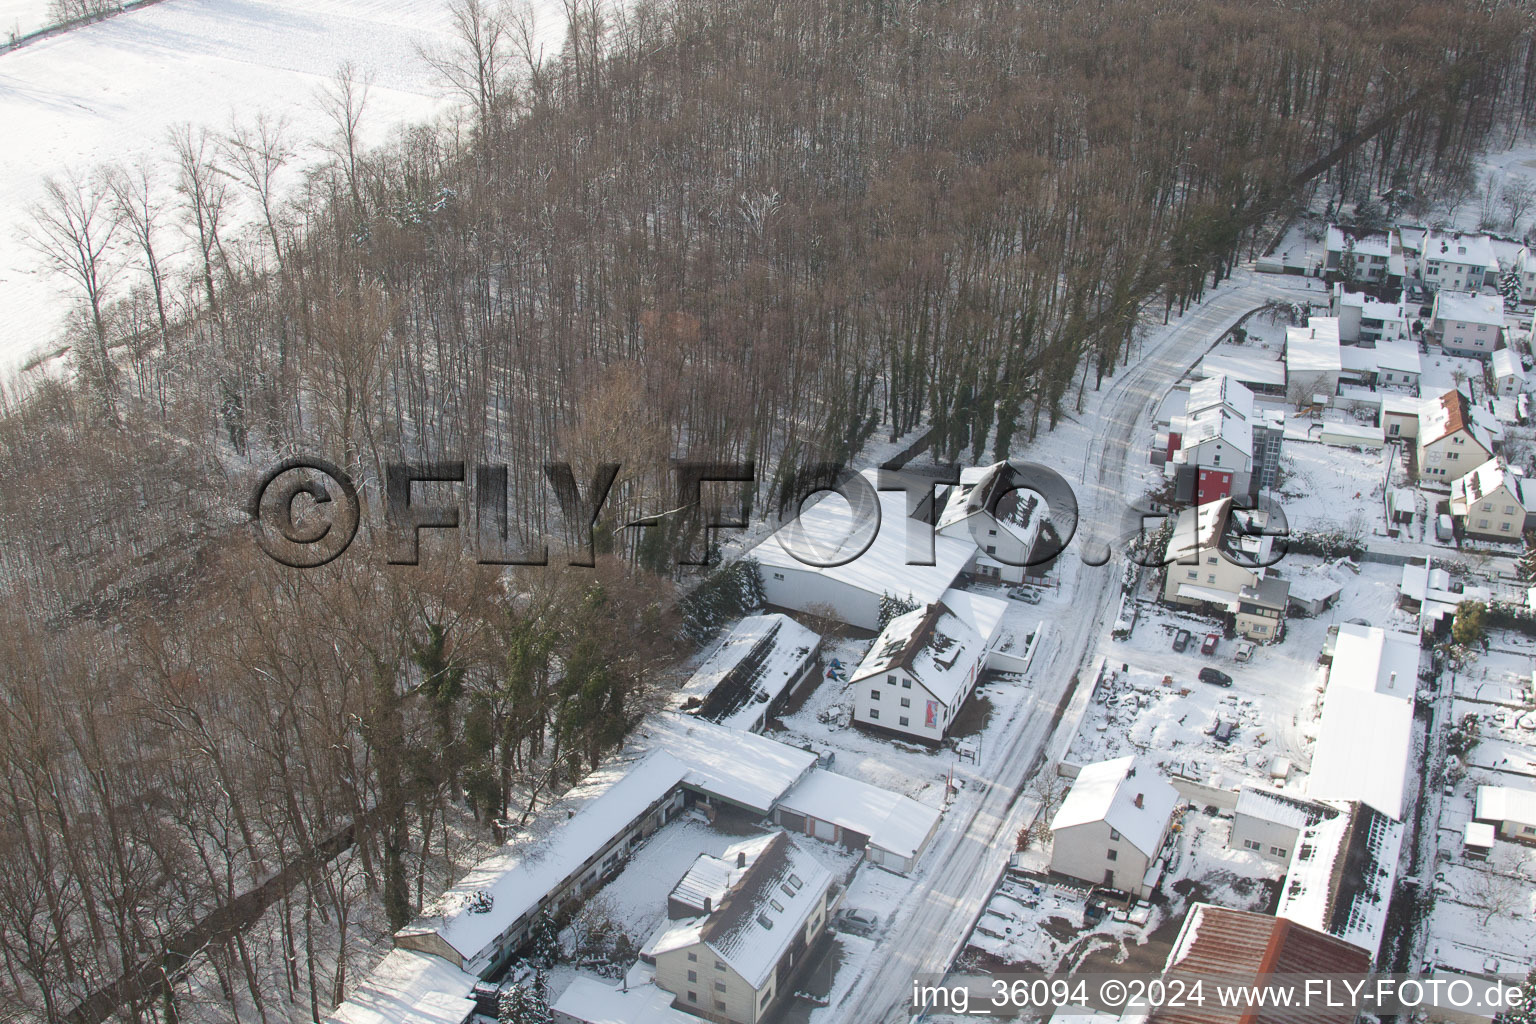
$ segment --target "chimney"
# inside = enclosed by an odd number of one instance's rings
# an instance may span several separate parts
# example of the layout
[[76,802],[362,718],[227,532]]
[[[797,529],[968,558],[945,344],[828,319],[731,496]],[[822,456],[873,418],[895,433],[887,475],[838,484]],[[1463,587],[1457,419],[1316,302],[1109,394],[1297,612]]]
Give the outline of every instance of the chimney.
[[1390,673],[1389,688],[1395,688],[1396,680],[1397,676],[1397,672],[1395,670]]
[[1137,793],[1134,803],[1137,809],[1144,809],[1144,795],[1141,793]]
[[712,898],[708,896],[703,897],[703,910],[706,915],[712,912]]
[[736,866],[739,868],[746,868],[746,855],[745,851],[738,851],[736,861]]

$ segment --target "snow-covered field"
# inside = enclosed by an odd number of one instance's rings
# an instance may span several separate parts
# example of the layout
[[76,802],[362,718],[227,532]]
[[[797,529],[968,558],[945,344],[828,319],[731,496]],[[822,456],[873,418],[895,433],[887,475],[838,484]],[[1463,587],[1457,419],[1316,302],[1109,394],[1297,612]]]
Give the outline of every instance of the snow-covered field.
[[[448,108],[444,87],[416,47],[448,48],[448,15],[445,0],[318,0],[300,5],[271,0],[171,0],[0,54],[0,118],[7,135],[0,153],[0,307],[6,314],[0,337],[0,370],[11,369],[54,341],[75,300],[63,281],[40,268],[38,256],[20,240],[47,176],[89,172],[103,164],[165,159],[167,131],[184,122],[221,131],[235,117],[248,122],[259,112],[289,120],[291,140],[302,145],[299,163],[315,161],[332,129],[317,96],[344,61],[372,79],[363,125],[365,140],[376,144],[402,123],[429,119]],[[0,0],[0,33],[13,20],[31,18],[46,10],[45,0]],[[249,220],[252,210],[232,210],[236,221]],[[549,14],[540,25],[553,28],[556,18]],[[167,241],[180,239],[168,229]]]
[[0,43],[8,42],[13,35],[18,37],[47,26],[51,20],[48,16],[49,0],[0,0]]

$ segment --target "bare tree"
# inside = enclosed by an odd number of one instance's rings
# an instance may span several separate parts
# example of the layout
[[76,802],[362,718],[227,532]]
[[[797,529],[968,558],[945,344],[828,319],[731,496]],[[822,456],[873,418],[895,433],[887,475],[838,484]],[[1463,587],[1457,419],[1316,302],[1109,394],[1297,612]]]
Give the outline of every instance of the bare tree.
[[1504,849],[1499,852],[1485,865],[1474,871],[1463,892],[1466,904],[1480,912],[1480,926],[1487,928],[1494,917],[1513,911],[1524,903],[1531,881],[1519,873],[1520,861]]
[[1536,182],[1525,176],[1515,176],[1506,181],[1499,195],[1500,202],[1509,215],[1509,228],[1513,231],[1517,231],[1519,222],[1523,219],[1536,201]]
[[437,52],[421,49],[420,54],[451,86],[474,106],[483,131],[494,122],[509,56],[506,51],[509,40],[508,25],[499,7],[479,0],[452,0],[449,9],[455,43],[451,49]]
[[295,154],[287,139],[288,122],[284,118],[273,119],[261,112],[251,124],[234,123],[228,133],[219,140],[219,149],[225,160],[224,172],[252,195],[261,211],[264,224],[278,267],[282,267],[283,253],[274,210],[274,183],[278,174]]
[[119,268],[105,258],[120,224],[109,201],[111,189],[104,175],[99,173],[87,178],[71,175],[63,179],[50,177],[44,181],[44,199],[31,209],[32,224],[26,240],[56,271],[69,278],[83,293],[89,309],[91,330],[97,348],[95,356],[103,383],[110,382],[113,372],[108,350],[103,308],[106,290]]
[[190,239],[196,244],[200,258],[204,289],[210,309],[216,307],[216,292],[214,282],[214,263],[223,263],[220,228],[227,204],[228,196],[224,181],[213,160],[211,141],[207,131],[185,124],[173,130],[171,140],[176,156],[177,176],[175,189],[182,199]]
[[141,161],[130,168],[118,168],[110,178],[115,214],[138,252],[149,280],[156,311],[158,329],[164,349],[169,352],[170,341],[166,306],[164,273],[161,266],[156,236],[163,205],[152,183],[148,162]]
[[350,193],[355,213],[361,212],[362,206],[359,167],[361,151],[360,128],[371,86],[371,76],[360,73],[354,64],[349,61],[341,64],[330,82],[322,91],[322,102],[325,112],[337,129],[333,152],[341,162]]

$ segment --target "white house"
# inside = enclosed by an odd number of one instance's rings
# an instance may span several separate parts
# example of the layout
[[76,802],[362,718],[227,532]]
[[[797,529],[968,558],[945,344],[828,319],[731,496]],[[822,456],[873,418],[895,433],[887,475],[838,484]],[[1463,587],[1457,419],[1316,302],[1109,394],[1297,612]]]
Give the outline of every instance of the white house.
[[1510,472],[1500,457],[1489,460],[1451,483],[1450,514],[1461,522],[1463,531],[1470,537],[1515,543],[1521,540],[1525,526],[1528,507],[1536,507],[1536,487]]
[[1488,358],[1499,345],[1503,333],[1504,313],[1502,300],[1499,296],[1447,290],[1437,293],[1433,307],[1431,329],[1439,339],[1443,350],[1448,354]]
[[983,636],[976,626],[940,600],[891,619],[851,677],[854,700],[853,723],[879,731],[890,732],[935,744],[941,741],[955,715],[973,690],[987,655],[990,638]]
[[1425,401],[1420,405],[1417,438],[1417,471],[1420,482],[1447,484],[1492,458],[1494,443],[1491,433],[1478,422],[1465,395],[1458,391],[1449,391],[1436,400]]
[[[879,629],[883,601],[888,598],[918,604],[935,602],[972,561],[977,545],[967,536],[934,536],[932,526],[908,516],[904,491],[855,492],[861,503],[857,511],[841,496],[829,495],[750,552],[759,564],[767,604],[798,612],[830,611],[839,621],[873,632]],[[872,491],[877,483],[877,470],[866,470],[863,476]],[[910,564],[926,559],[927,539],[932,539],[932,564]],[[922,540],[909,549],[909,531]],[[915,559],[908,553],[915,548],[922,554]]]
[[640,952],[642,960],[655,966],[655,983],[673,994],[675,1007],[722,1024],[754,1024],[769,1015],[783,995],[793,990],[792,981],[813,944],[825,929],[835,902],[833,875],[781,830],[730,845],[721,857],[701,854],[668,896],[668,919],[654,932]]
[[1499,266],[1491,241],[1486,234],[1467,234],[1431,230],[1426,234],[1420,257],[1420,269],[1423,282],[1428,288],[1437,290],[1473,291],[1496,284]]
[[1157,886],[1156,867],[1170,829],[1179,797],[1174,787],[1149,765],[1138,766],[1135,757],[1128,756],[1083,766],[1051,823],[1052,840],[1051,871],[1128,893],[1145,900]]
[[1325,270],[1331,274],[1350,280],[1378,283],[1400,282],[1406,270],[1402,250],[1393,232],[1361,233],[1329,224],[1325,238]]
[[1273,862],[1288,864],[1301,832],[1322,818],[1336,815],[1338,810],[1327,805],[1278,792],[1266,787],[1245,783],[1240,789],[1228,842],[1230,848],[1251,851]]
[[[1245,588],[1255,587],[1263,578],[1265,569],[1257,567],[1273,538],[1258,536],[1240,538],[1248,554],[1260,555],[1249,565],[1241,564],[1226,555],[1228,523],[1232,508],[1231,498],[1180,510],[1164,553],[1166,572],[1163,599],[1168,602],[1188,606],[1217,605],[1235,613],[1238,609],[1239,596]],[[1247,551],[1255,543],[1259,550]]]
[[959,484],[950,490],[935,527],[939,536],[970,544],[974,553],[965,570],[979,576],[1010,583],[1023,582],[1028,562],[1048,513],[1045,501],[1033,491],[1017,489],[1008,462],[987,466],[962,468]]
[[1492,825],[1503,838],[1536,843],[1536,791],[1505,786],[1479,785],[1476,791],[1474,813],[1474,821]]
[[1165,475],[1175,481],[1175,499],[1181,501],[1213,502],[1234,494],[1251,494],[1254,463],[1254,393],[1234,378],[1223,375],[1203,379],[1190,386],[1183,413],[1170,422]]
[[1308,401],[1317,396],[1329,404],[1337,393],[1342,366],[1339,340],[1339,319],[1335,317],[1309,317],[1306,327],[1288,327],[1286,331],[1285,353],[1288,395]]
[[1502,396],[1515,396],[1526,390],[1526,375],[1519,358],[1511,348],[1502,348],[1493,352],[1491,358],[1491,366],[1498,394]]
[[1364,293],[1347,291],[1343,282],[1333,284],[1330,313],[1339,319],[1339,339],[1344,344],[1371,343],[1411,338],[1409,325],[1411,321],[1402,302],[1384,302]]

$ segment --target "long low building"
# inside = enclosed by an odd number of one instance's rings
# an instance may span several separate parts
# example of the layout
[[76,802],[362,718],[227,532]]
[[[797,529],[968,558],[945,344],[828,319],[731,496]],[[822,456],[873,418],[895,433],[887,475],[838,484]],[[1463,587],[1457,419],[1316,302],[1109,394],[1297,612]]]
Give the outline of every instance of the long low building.
[[463,1024],[476,1011],[476,1002],[472,994],[477,978],[437,956],[406,949],[396,949],[387,954],[358,988],[326,1018],[327,1024]]
[[682,688],[685,701],[682,707],[695,716],[717,724],[744,731],[762,732],[767,722],[802,685],[816,677],[820,668],[821,636],[781,613],[748,616],[729,632]]
[[909,874],[934,834],[941,817],[940,810],[901,795],[826,770],[814,769],[781,799],[774,813],[774,821],[787,829],[863,852],[866,860],[899,874]]
[[1322,818],[1303,830],[1283,883],[1276,915],[1351,943],[1374,957],[1379,951],[1392,898],[1405,826],[1359,801],[1333,804],[1340,813]]
[[[866,502],[869,492],[854,492],[863,495],[858,510],[842,497],[828,495],[749,553],[760,565],[766,604],[798,612],[830,612],[837,620],[868,631],[880,630],[882,608],[889,599],[920,606],[935,602],[951,586],[977,552],[975,541],[936,534],[931,525],[908,517],[904,491],[882,491]],[[926,549],[915,554],[909,548],[908,530],[915,530],[932,539],[932,564],[912,564],[925,558]],[[872,490],[877,482],[876,470],[862,474]]]

